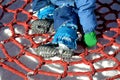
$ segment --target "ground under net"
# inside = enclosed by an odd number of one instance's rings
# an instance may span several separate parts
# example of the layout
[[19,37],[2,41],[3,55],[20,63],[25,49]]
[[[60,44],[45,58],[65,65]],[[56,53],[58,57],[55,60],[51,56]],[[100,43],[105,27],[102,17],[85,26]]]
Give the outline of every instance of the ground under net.
[[54,57],[49,59],[45,59],[40,56],[36,55],[35,51],[34,50],[39,46],[44,43],[51,41],[51,35],[47,34],[33,34],[30,26],[32,21],[37,19],[38,18],[33,15],[31,8],[31,0],[0,0],[0,80],[120,80],[120,18],[120,0],[97,0],[96,6],[96,10],[95,11],[97,16],[98,26],[96,30],[98,41],[97,45],[94,47],[89,49],[85,47],[79,42],[78,44],[78,48],[76,51],[76,55],[73,56],[69,61],[63,60],[59,58]]

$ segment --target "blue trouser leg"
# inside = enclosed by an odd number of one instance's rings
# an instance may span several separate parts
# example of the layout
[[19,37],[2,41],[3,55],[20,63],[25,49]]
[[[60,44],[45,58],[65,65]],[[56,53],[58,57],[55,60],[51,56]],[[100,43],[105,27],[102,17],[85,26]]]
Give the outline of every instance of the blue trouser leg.
[[76,49],[77,48],[76,44],[77,36],[78,38],[77,33],[77,20],[78,22],[77,18],[78,18],[77,14],[73,11],[72,7],[68,7],[64,6],[64,7],[57,8],[54,12],[53,18],[54,20],[54,28],[56,32],[56,35],[55,33],[54,38],[52,42],[54,43],[63,44],[72,49]]
[[82,25],[84,33],[88,33],[94,31],[97,25],[97,22],[96,17],[94,13],[95,6],[96,0],[75,0],[76,5],[78,9],[78,13],[80,21],[81,26]]
[[[55,10],[53,15],[54,23],[54,29],[56,30],[65,23],[70,23],[76,25],[78,24],[78,15],[74,12],[73,8],[69,6],[70,7],[63,6],[65,7],[60,7]],[[77,30],[77,27],[76,28]]]
[[33,11],[36,11],[37,15],[38,18],[41,19],[53,19],[53,13],[56,7],[56,6],[52,4],[49,0],[33,0],[32,4],[33,2],[32,7]]

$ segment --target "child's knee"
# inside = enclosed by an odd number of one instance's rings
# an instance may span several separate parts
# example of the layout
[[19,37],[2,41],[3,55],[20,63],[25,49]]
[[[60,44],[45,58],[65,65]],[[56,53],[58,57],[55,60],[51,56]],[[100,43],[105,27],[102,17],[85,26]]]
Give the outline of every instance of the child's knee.
[[65,23],[69,22],[70,23],[75,24],[73,25],[77,25],[77,18],[78,18],[77,14],[73,11],[72,7],[62,6],[64,7],[57,8],[54,12],[53,16],[54,22],[54,26],[55,30],[59,27]]

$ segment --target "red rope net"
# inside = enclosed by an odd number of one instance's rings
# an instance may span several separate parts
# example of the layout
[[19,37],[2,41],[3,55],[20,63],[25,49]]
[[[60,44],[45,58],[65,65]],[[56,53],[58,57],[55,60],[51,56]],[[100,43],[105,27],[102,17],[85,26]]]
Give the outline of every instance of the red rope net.
[[[88,48],[82,46],[82,42],[78,43],[78,50],[76,51],[76,55],[69,61],[65,61],[61,59],[56,60],[48,59],[44,59],[40,56],[37,56],[34,51],[33,53],[32,51],[43,43],[45,43],[52,40],[49,34],[30,34],[30,29],[31,20],[36,20],[37,18],[35,17],[30,9],[31,7],[31,0],[0,0],[0,68],[1,80],[17,80],[49,80],[56,80],[60,79],[65,80],[113,80],[119,80],[120,78],[120,18],[120,6],[120,1],[118,0],[110,0],[106,2],[105,0],[97,0],[97,7],[95,11],[97,16],[98,24],[97,30],[96,31],[98,39],[98,41],[97,45],[93,48],[87,49]],[[40,41],[36,41],[34,40],[41,36],[45,38],[45,40],[41,42]],[[52,70],[53,68],[58,70],[59,71],[54,71]]]

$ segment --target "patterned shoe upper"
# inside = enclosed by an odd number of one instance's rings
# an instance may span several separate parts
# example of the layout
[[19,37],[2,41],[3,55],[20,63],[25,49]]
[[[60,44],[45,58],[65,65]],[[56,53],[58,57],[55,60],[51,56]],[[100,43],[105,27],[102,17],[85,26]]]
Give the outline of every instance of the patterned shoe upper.
[[49,20],[45,20],[41,19],[43,20],[39,19],[34,21],[33,21],[31,25],[31,27],[34,33],[44,34],[50,32],[48,33],[53,33],[54,31],[53,25],[53,21]]

